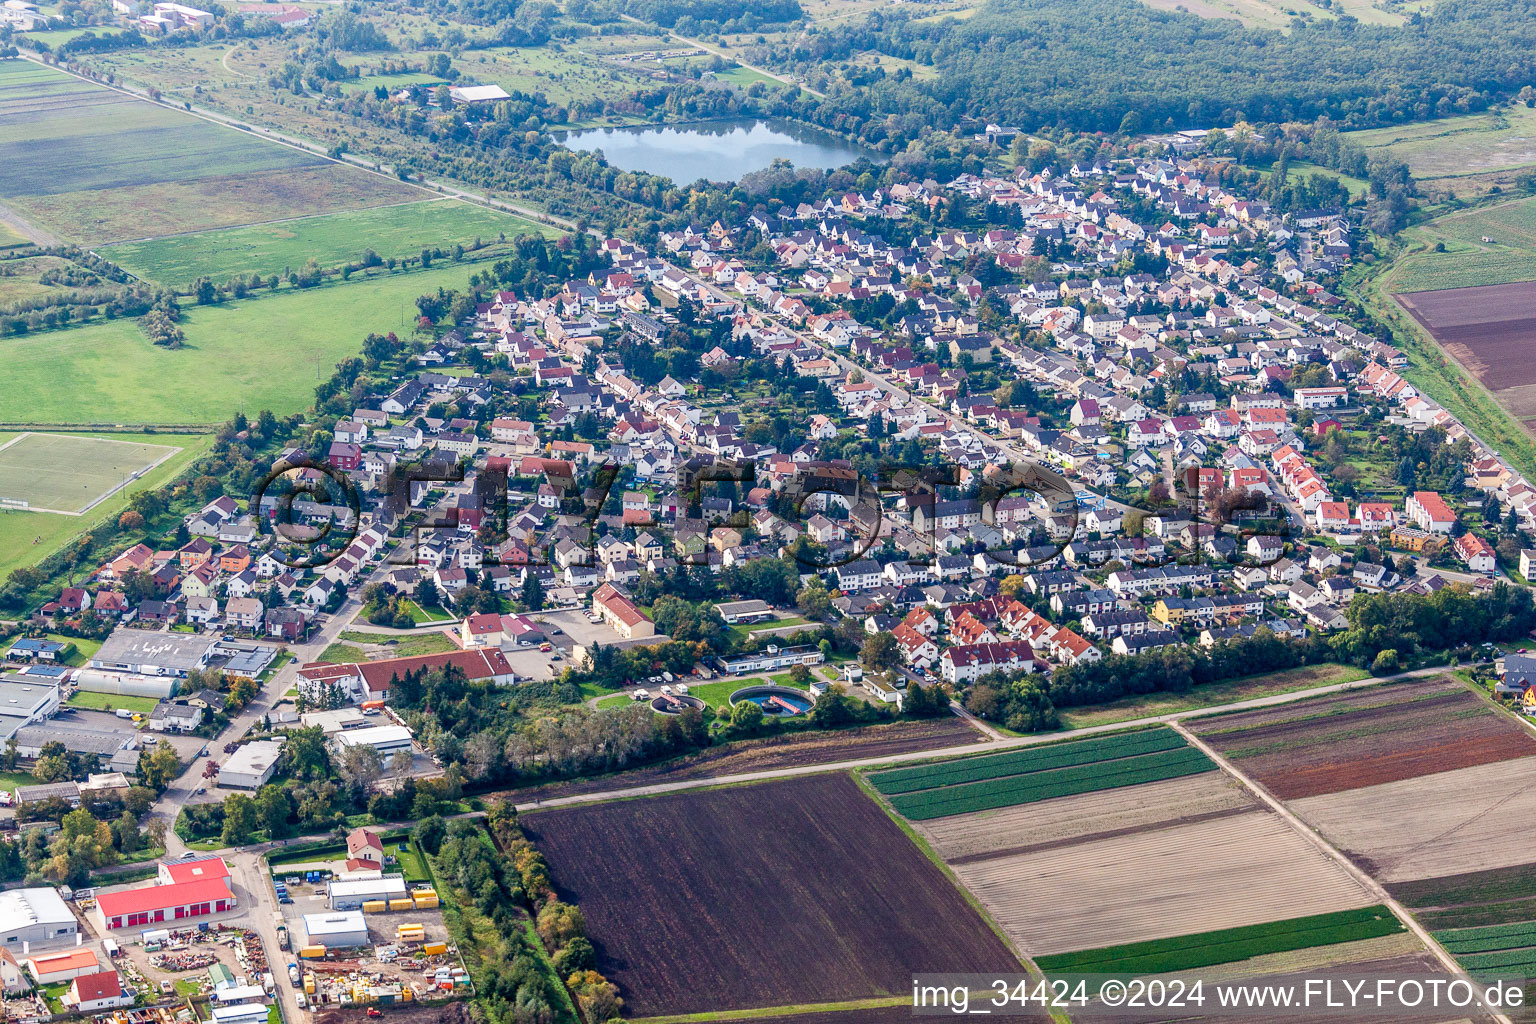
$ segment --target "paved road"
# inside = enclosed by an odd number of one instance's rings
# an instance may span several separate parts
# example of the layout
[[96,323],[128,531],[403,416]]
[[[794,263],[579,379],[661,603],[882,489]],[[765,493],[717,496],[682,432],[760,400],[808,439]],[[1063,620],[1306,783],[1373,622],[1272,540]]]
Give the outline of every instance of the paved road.
[[654,795],[691,789],[753,782],[892,764],[1014,749],[1151,725],[1176,723],[1186,718],[1282,705],[1309,698],[1395,681],[1432,676],[1446,672],[1445,667],[1431,667],[1388,676],[1340,683],[1213,706],[1180,711],[1121,722],[1025,736],[1002,738],[980,749],[974,742],[960,746],[916,751],[908,753],[709,777],[610,790],[519,804],[518,810],[598,802],[621,798]]

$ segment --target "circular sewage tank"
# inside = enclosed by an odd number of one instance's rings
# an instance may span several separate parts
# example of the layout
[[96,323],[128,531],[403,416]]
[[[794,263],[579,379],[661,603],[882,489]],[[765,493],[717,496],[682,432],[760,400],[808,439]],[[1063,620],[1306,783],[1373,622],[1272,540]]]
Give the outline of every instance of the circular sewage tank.
[[730,697],[730,704],[734,706],[744,701],[749,701],[759,704],[767,716],[790,717],[807,713],[813,705],[813,700],[806,692],[778,685],[757,685],[743,688],[732,693]]
[[690,707],[702,710],[706,707],[705,702],[698,698],[687,695],[675,694],[673,695],[660,695],[650,700],[650,705],[655,712],[662,714],[676,715],[681,713],[685,708]]

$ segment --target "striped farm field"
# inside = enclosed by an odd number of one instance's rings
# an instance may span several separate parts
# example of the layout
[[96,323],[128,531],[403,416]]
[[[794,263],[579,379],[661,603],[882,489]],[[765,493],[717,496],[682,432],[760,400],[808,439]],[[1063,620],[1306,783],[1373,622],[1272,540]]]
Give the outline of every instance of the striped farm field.
[[916,826],[937,854],[953,865],[1125,834],[1144,829],[1203,820],[1250,811],[1259,805],[1237,782],[1219,771],[1205,773],[1075,796],[929,820]]
[[1502,925],[1435,932],[1434,937],[1447,951],[1457,955],[1509,950],[1536,946],[1536,922],[1526,921]]
[[423,190],[150,101],[144,100],[30,61],[0,61],[0,199],[32,223],[74,243],[98,243],[171,234],[426,198]]
[[[983,857],[950,861],[954,871],[1010,937],[1030,955],[1052,954],[1228,929],[1372,905],[1376,899],[1350,874],[1272,811],[1254,809],[1121,830],[1105,830],[1079,841],[1064,841]],[[1009,825],[1027,837],[1028,820],[1014,819]],[[1060,807],[1038,804],[1052,818],[1060,818]],[[1068,809],[1082,797],[1058,802]],[[1149,786],[1134,791],[1148,796]]]
[[1083,973],[1148,974],[1187,970],[1244,960],[1256,956],[1376,938],[1406,931],[1404,925],[1385,907],[1378,905],[1271,922],[1036,958],[1041,970],[1053,973]]
[[1450,932],[1498,925],[1519,924],[1536,919],[1536,866],[1529,864],[1502,864],[1493,868],[1388,885],[1392,895],[1413,910],[1415,916],[1429,929]]
[[882,794],[891,796],[920,790],[1048,770],[1177,748],[1185,745],[1183,739],[1170,729],[1154,729],[1145,731],[1029,748],[998,755],[967,758],[935,764],[883,772],[870,776],[870,782]]
[[910,820],[920,820],[992,809],[1191,775],[1215,770],[1215,765],[1201,751],[1182,745],[1174,748],[1107,760],[1098,760],[1063,767],[897,795],[889,798],[893,807]]
[[[1290,802],[1297,814],[1384,883],[1395,883],[1500,868],[1524,864],[1532,859],[1530,822],[1536,817],[1536,756],[1442,772]],[[1518,895],[1510,886],[1509,898]]]
[[1190,727],[1248,775],[1285,801],[1315,797],[1536,755],[1536,741],[1523,727],[1450,678],[1371,687],[1275,707],[1199,720]]

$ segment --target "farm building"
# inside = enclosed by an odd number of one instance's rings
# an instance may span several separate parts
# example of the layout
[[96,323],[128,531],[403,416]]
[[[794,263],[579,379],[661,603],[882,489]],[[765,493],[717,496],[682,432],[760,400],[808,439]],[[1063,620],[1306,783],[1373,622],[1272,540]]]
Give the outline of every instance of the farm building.
[[238,902],[225,878],[204,878],[196,880],[149,886],[112,893],[102,893],[97,897],[96,922],[102,930],[142,927],[147,925],[199,917],[234,909]]
[[498,85],[481,85],[479,86],[456,86],[450,88],[450,97],[454,102],[469,105],[474,105],[499,102],[510,98],[508,93]]
[[403,751],[408,752],[412,750],[412,734],[407,727],[396,725],[388,725],[349,730],[336,734],[331,741],[338,751],[355,746],[371,746],[386,760],[396,753]]
[[328,894],[332,910],[360,910],[365,902],[405,898],[407,894],[407,886],[401,874],[390,874],[377,877],[332,879],[328,884]]
[[368,928],[361,909],[323,914],[304,914],[304,925],[309,945],[324,945],[327,949],[359,947],[369,944]]
[[32,958],[26,961],[29,972],[38,985],[49,985],[72,980],[79,976],[98,972],[101,965],[95,953],[89,949],[76,949],[65,952]]
[[271,779],[275,771],[283,746],[282,740],[260,740],[242,745],[218,771],[218,784],[219,788],[257,789]]
[[78,922],[54,888],[36,887],[0,891],[0,945],[14,952],[26,952],[32,947],[58,944],[73,943],[78,932]]

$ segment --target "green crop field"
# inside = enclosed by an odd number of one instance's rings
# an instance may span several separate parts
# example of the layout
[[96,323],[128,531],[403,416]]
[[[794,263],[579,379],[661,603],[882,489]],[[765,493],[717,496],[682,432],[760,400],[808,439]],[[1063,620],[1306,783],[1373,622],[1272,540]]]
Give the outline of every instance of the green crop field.
[[554,231],[531,220],[453,199],[414,202],[220,230],[124,243],[102,249],[101,254],[138,276],[177,288],[185,288],[202,275],[221,282],[235,275],[270,274],[301,266],[312,257],[325,269],[356,261],[369,249],[386,259],[418,255],[424,247],[451,250],[455,244],[470,245],[477,239],[493,243],[497,238]]
[[1042,971],[1054,974],[1079,973],[1150,974],[1187,970],[1244,960],[1256,956],[1380,937],[1405,931],[1403,924],[1383,905],[1261,924],[1069,953],[1040,956],[1035,959]]
[[1526,921],[1502,925],[1434,932],[1434,937],[1447,951],[1456,954],[1490,952],[1536,946],[1536,922]]
[[889,796],[934,788],[1050,770],[1184,747],[1186,742],[1171,729],[1153,729],[1145,731],[1031,748],[998,755],[965,758],[936,764],[883,772],[870,776],[870,782],[881,793]]
[[[1390,290],[1400,293],[1509,283],[1536,279],[1536,198],[1526,198],[1449,214],[1410,229],[1410,235],[1429,249],[1399,260],[1390,273]],[[1432,250],[1437,243],[1445,248],[1441,253]]]
[[911,820],[922,820],[997,808],[1163,780],[1215,770],[1215,765],[1202,752],[1190,747],[1183,746],[1145,754],[1060,768],[921,791],[890,797],[891,804],[900,813]]
[[31,222],[71,241],[94,243],[192,231],[422,198],[421,190],[179,111],[120,93],[26,61],[4,61],[0,63],[0,198]]
[[111,491],[177,453],[177,448],[140,442],[65,434],[25,433],[0,446],[0,499],[46,511],[80,513],[91,507]]
[[329,377],[340,360],[357,354],[367,332],[410,331],[415,324],[415,297],[438,288],[464,288],[472,269],[466,265],[446,265],[423,272],[388,274],[304,290],[290,290],[220,305],[186,307],[181,321],[186,346],[173,350],[151,344],[135,322],[118,320],[6,340],[6,389],[0,389],[0,421],[22,423],[222,423],[239,410],[253,415],[264,408],[283,416],[309,407],[316,384]]
[[[138,491],[163,486],[212,447],[213,435],[159,434],[125,434],[90,432],[92,437],[110,437],[181,448],[175,455],[96,506],[85,517],[64,516],[32,511],[0,510],[0,582],[17,568],[33,565],[64,547],[76,536],[89,532],[95,524],[117,516],[126,508],[129,497]],[[0,444],[15,435],[0,434]]]

